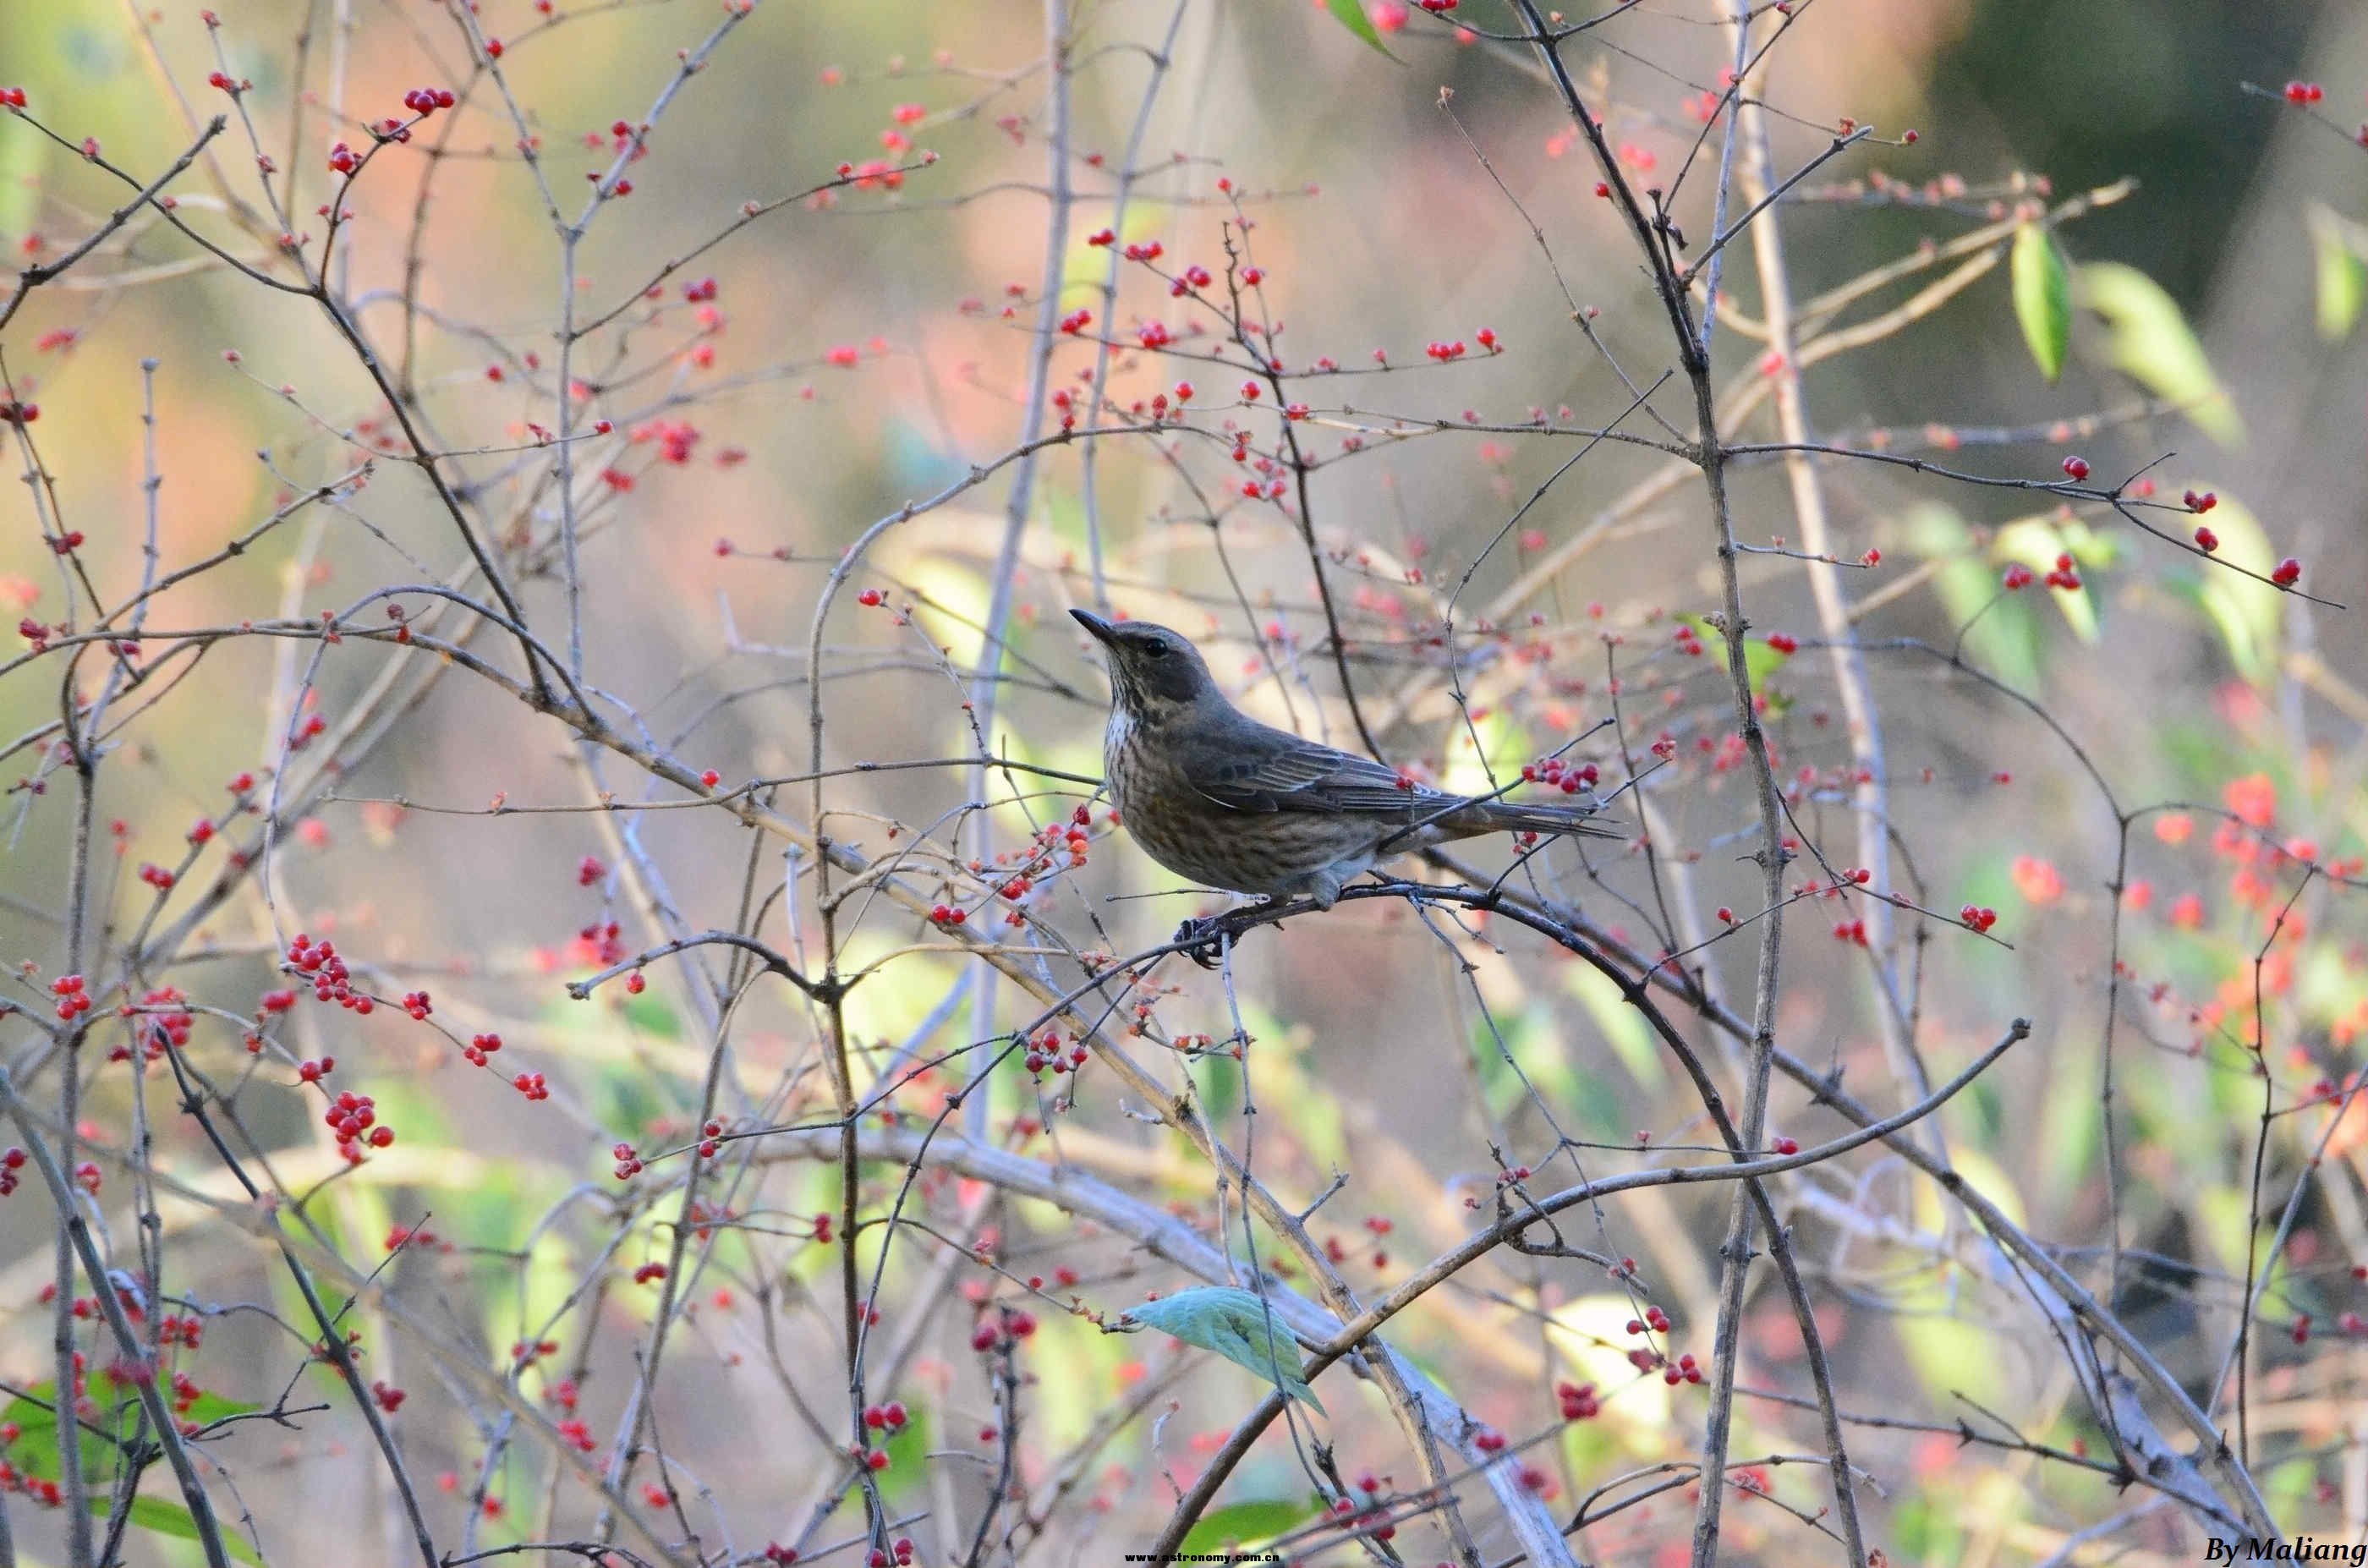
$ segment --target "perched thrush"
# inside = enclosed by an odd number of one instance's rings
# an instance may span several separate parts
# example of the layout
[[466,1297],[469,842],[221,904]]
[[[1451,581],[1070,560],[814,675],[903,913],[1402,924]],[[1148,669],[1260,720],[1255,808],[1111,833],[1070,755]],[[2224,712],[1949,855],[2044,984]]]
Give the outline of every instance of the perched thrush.
[[1386,766],[1274,729],[1242,713],[1221,692],[1196,647],[1175,631],[1149,623],[1111,621],[1082,610],[1070,612],[1107,650],[1114,699],[1105,740],[1105,769],[1113,801],[1136,841],[1158,864],[1203,884],[1281,901],[1302,893],[1328,909],[1346,883],[1391,856],[1440,843],[1501,831],[1617,836],[1586,820],[1600,806],[1543,806],[1463,797],[1422,787]]

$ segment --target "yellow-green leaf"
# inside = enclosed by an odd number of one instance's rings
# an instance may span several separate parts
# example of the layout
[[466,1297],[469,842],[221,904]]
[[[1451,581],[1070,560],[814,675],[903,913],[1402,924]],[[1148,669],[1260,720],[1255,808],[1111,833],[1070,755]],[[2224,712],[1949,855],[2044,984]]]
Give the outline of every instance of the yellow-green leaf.
[[2037,223],[2026,222],[2018,227],[2009,256],[2011,293],[2015,312],[2028,347],[2045,379],[2053,383],[2061,376],[2068,347],[2071,321],[2070,288],[2066,267],[2047,232]]
[[1206,1514],[1188,1532],[1179,1546],[1179,1555],[1188,1561],[1201,1554],[1220,1551],[1228,1546],[1257,1547],[1280,1536],[1315,1515],[1315,1509],[1304,1503],[1281,1499],[1253,1499],[1227,1506]]
[[2121,263],[2093,263],[2079,268],[2082,304],[2103,317],[2110,330],[2108,356],[2114,366],[2158,396],[2179,406],[2190,420],[2224,447],[2242,441],[2243,424],[2176,301],[2146,274]]
[[[127,1509],[132,1524],[159,1534],[193,1541],[202,1539],[193,1514],[182,1505],[154,1497],[134,1496]],[[237,1561],[260,1566],[264,1561],[245,1539],[222,1524],[218,1517],[216,1529],[228,1554]],[[89,1499],[90,1512],[102,1517],[110,1516],[112,1506],[111,1498],[94,1496]]]
[[2363,261],[2357,230],[2322,204],[2314,204],[2307,215],[2317,259],[2317,324],[2321,336],[2331,343],[2347,337],[2357,324],[2364,300],[2368,300],[2368,261]]

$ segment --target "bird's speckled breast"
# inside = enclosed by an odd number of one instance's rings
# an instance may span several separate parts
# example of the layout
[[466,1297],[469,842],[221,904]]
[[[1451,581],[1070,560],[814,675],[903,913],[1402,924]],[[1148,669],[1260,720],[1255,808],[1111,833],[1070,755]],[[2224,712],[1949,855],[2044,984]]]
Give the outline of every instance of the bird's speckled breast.
[[1172,747],[1144,731],[1132,716],[1114,712],[1106,732],[1105,767],[1113,803],[1136,844],[1161,866],[1203,885],[1256,894],[1285,895],[1304,889],[1311,875],[1348,858],[1362,856],[1368,864],[1374,842],[1396,830],[1384,820],[1303,812],[1243,812],[1220,804],[1195,790],[1167,756]]

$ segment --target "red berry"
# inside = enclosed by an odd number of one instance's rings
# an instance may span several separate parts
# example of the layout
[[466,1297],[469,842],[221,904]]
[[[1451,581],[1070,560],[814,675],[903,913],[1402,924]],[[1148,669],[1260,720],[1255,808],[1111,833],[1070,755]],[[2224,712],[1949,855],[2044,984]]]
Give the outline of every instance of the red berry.
[[2076,455],[2066,457],[2063,461],[2062,466],[2063,472],[2075,482],[2088,479],[2090,471],[2088,462],[2082,458]]
[[2271,574],[2271,581],[2281,587],[2291,587],[2297,582],[2302,574],[2302,565],[2296,559],[2289,557],[2281,561]]

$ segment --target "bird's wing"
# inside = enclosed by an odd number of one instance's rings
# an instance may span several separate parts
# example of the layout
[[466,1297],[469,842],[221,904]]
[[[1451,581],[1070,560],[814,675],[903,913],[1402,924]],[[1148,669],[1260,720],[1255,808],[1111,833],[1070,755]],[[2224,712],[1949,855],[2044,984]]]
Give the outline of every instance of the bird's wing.
[[1454,799],[1431,790],[1409,785],[1397,772],[1378,763],[1261,725],[1248,725],[1205,744],[1182,748],[1191,759],[1185,769],[1187,782],[1201,795],[1229,809],[1251,812],[1309,812],[1333,814],[1360,812],[1402,813]]

